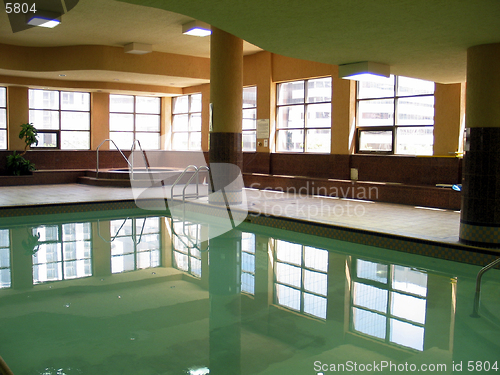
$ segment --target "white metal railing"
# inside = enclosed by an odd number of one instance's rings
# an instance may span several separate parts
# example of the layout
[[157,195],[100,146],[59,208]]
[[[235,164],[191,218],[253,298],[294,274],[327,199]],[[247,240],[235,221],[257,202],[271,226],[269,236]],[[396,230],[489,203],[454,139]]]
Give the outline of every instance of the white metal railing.
[[134,157],[134,151],[136,147],[136,144],[138,144],[140,152],[142,153],[143,159],[150,178],[153,183],[153,178],[151,174],[149,164],[142,148],[139,140],[134,141],[131,147],[131,163],[127,158],[112,139],[104,139],[99,145],[96,150],[96,157],[97,161],[96,170],[96,178],[98,178],[99,172],[99,150],[102,145],[106,142],[111,142],[119,152],[123,158],[127,163],[130,169],[131,175],[131,180],[135,179],[134,178],[134,165],[133,161]]
[[482,268],[478,273],[476,280],[476,287],[474,300],[473,311],[471,315],[471,316],[476,318],[480,317],[479,312],[479,307],[481,288],[481,281],[482,277],[485,272],[499,264],[500,264],[500,258],[499,258]]

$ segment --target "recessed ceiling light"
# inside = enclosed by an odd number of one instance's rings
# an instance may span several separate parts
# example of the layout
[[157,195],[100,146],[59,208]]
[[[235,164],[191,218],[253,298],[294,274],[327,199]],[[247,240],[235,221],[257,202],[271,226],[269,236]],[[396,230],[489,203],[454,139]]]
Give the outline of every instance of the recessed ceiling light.
[[211,29],[210,25],[201,21],[195,20],[193,21],[192,21],[182,25],[182,33],[186,35],[196,36],[203,37],[210,35],[211,35]]
[[28,13],[26,17],[26,23],[29,25],[49,28],[53,28],[61,23],[61,14],[59,13],[51,12],[42,10],[38,10],[35,14]]
[[338,70],[339,78],[354,80],[362,80],[375,76],[390,77],[390,66],[385,64],[378,63],[365,61],[356,63],[339,65]]

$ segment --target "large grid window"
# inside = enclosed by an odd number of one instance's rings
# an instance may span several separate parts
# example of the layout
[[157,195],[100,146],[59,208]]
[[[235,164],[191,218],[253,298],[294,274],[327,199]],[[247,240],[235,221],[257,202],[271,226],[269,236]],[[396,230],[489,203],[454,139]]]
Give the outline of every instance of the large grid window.
[[10,252],[10,235],[8,229],[2,229],[0,232],[0,289],[7,288],[11,287],[11,275]]
[[171,150],[201,150],[201,132],[202,122],[201,118],[202,104],[202,94],[192,94],[190,95],[185,95],[173,98],[172,101],[173,112],[172,121],[172,127]]
[[424,349],[427,285],[427,274],[418,270],[403,266],[378,263],[355,258],[351,272],[351,330],[386,342],[421,351]]
[[331,109],[332,81],[331,77],[288,82],[278,84],[277,90],[278,96],[277,100],[276,147],[277,152],[302,152],[329,153],[331,149]]
[[435,84],[433,82],[399,76],[390,76],[389,78],[381,77],[375,77],[367,81],[358,81],[357,108],[357,127],[358,133],[357,152],[381,152],[394,154],[433,155],[434,97]]
[[156,150],[160,149],[160,125],[161,99],[158,97],[150,97],[123,95],[110,95],[110,121],[109,123],[110,137],[120,149],[131,149],[134,142],[139,141],[143,150]]
[[7,107],[6,92],[6,88],[4,87],[0,87],[0,149],[7,149]]
[[255,292],[255,234],[246,232],[242,232],[242,244],[241,248],[242,252],[241,257],[241,262],[242,266],[241,273],[241,288],[242,292],[247,293],[253,295]]
[[32,236],[39,236],[39,245],[32,251],[36,251],[33,257],[33,283],[37,284],[49,281],[54,281],[92,276],[91,245],[91,224],[87,222],[85,223],[71,223],[59,225],[54,225],[40,226],[32,229]]
[[118,273],[142,269],[159,267],[161,263],[160,218],[155,217],[149,218],[127,218],[124,220],[114,220],[110,221],[111,246],[111,269],[112,273]]
[[243,142],[242,149],[244,151],[256,151],[256,146],[257,136],[256,132],[257,114],[257,86],[252,86],[243,88],[243,105],[242,138]]
[[326,320],[327,312],[327,290],[328,252],[327,250],[310,247],[299,244],[277,240],[275,243],[275,303],[284,307],[309,315]]
[[193,276],[201,278],[202,273],[201,256],[201,224],[192,223],[187,221],[183,222],[174,221],[176,222],[172,222],[172,236],[173,264],[174,268],[184,271]]
[[29,122],[33,124],[38,131],[38,145],[32,147],[61,149],[70,150],[86,150],[90,149],[90,94],[82,92],[70,92],[46,90],[29,89]]

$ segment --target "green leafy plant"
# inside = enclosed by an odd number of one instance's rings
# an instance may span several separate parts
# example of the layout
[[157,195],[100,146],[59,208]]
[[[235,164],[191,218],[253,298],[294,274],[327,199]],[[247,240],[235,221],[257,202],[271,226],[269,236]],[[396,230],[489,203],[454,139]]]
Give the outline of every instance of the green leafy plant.
[[22,154],[18,154],[15,150],[12,155],[7,155],[7,169],[11,174],[19,176],[20,175],[26,175],[35,170],[35,165],[31,162],[23,157]]
[[38,145],[38,140],[36,137],[38,133],[37,129],[32,125],[34,124],[26,123],[21,125],[21,130],[19,134],[19,138],[22,139],[24,138],[25,146],[24,152],[20,155],[23,156],[27,151],[28,147],[29,147],[33,144]]
[[25,146],[24,151],[19,155],[15,150],[12,155],[7,156],[7,169],[11,174],[19,176],[29,174],[35,170],[35,165],[23,157],[27,152],[28,148],[33,144],[38,145],[38,141],[36,137],[38,132],[36,128],[32,124],[26,123],[21,125],[21,130],[19,134],[19,139],[24,139]]

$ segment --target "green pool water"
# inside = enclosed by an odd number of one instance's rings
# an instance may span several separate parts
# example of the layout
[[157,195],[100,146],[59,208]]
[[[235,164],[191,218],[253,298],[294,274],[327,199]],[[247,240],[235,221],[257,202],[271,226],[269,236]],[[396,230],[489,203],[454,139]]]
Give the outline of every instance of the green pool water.
[[500,373],[500,271],[492,270],[484,275],[479,318],[471,318],[476,275],[480,267],[301,234],[244,223],[223,235],[203,242],[199,240],[210,228],[209,224],[173,221],[167,217],[142,216],[129,212],[122,216],[82,219],[83,215],[29,217],[30,222],[14,221],[14,225],[0,226],[0,354],[15,374],[90,374],[94,375],[151,374],[295,374],[374,373],[387,374],[429,372],[444,374],[459,373]]

